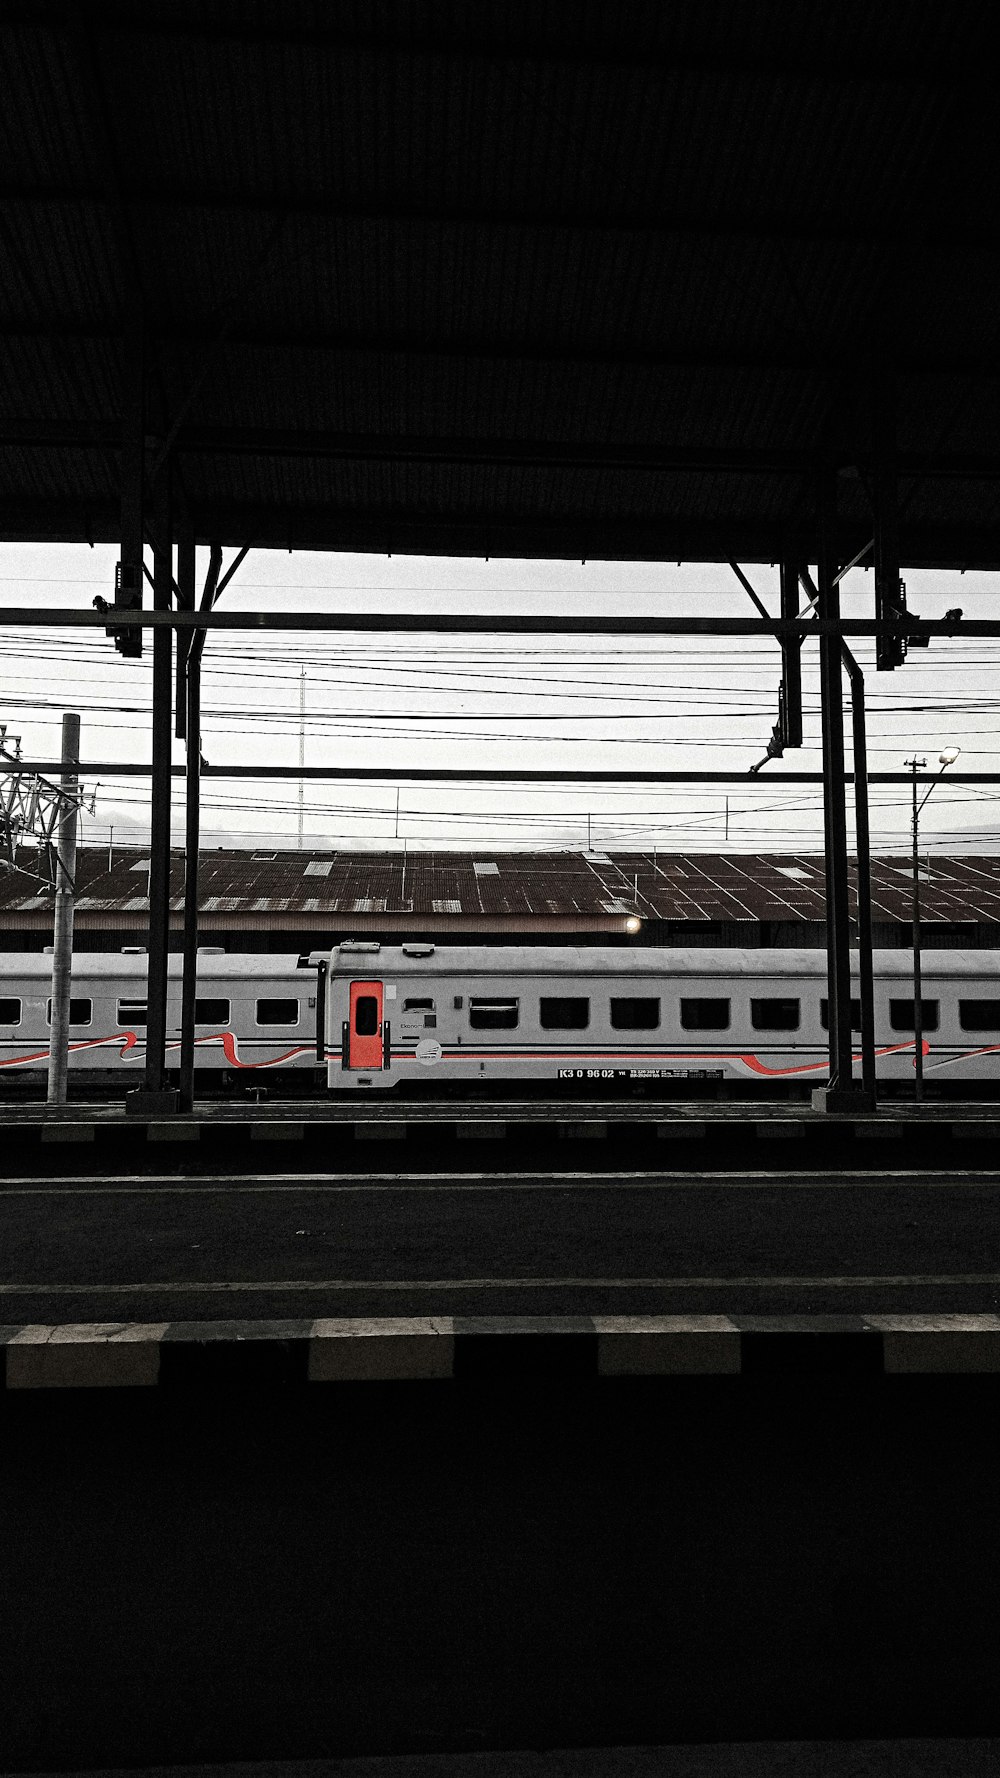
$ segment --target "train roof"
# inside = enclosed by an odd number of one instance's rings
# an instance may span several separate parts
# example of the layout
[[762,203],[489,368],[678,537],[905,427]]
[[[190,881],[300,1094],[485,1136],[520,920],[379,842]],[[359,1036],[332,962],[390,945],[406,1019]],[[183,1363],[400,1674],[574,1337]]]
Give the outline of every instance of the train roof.
[[[245,981],[249,978],[263,982],[287,981],[297,966],[297,955],[242,953],[226,954],[204,951],[199,956],[199,977],[216,981]],[[73,983],[146,976],[148,954],[125,951],[121,952],[77,952],[73,960]],[[0,981],[13,979],[48,980],[52,972],[52,953],[34,951],[28,953],[0,952]],[[182,956],[171,953],[168,960],[168,979],[180,981],[182,974]],[[301,971],[307,986],[311,978],[310,972]]]
[[[596,947],[379,945],[373,941],[352,941],[333,949],[331,971],[339,976],[350,974],[357,979],[412,976],[422,979],[463,975],[489,977],[573,975],[697,977],[718,976],[827,978],[827,952],[813,947],[796,949],[715,947]],[[1000,975],[1000,952],[929,949],[921,954],[923,975],[970,977]],[[912,953],[907,950],[879,950],[874,953],[875,975],[886,978],[912,978]],[[857,973],[858,953],[851,951],[852,970]]]
[[[776,977],[827,978],[826,952],[818,948],[559,946],[433,946],[426,944],[379,945],[374,941],[352,941],[328,951],[312,952],[308,962],[330,959],[336,975],[432,979],[460,974],[483,977],[546,976]],[[309,984],[315,979],[306,959],[296,954],[218,953],[204,950],[199,957],[199,979],[211,982]],[[993,978],[1000,976],[1000,952],[928,948],[921,953],[924,977]],[[148,964],[145,952],[77,952],[73,966],[74,984],[143,978]],[[53,965],[50,952],[0,952],[0,981],[49,981]],[[910,980],[913,956],[907,948],[874,952],[875,974],[881,978]],[[169,957],[169,980],[180,983],[183,959],[176,952]],[[852,950],[852,971],[857,972],[858,954]]]

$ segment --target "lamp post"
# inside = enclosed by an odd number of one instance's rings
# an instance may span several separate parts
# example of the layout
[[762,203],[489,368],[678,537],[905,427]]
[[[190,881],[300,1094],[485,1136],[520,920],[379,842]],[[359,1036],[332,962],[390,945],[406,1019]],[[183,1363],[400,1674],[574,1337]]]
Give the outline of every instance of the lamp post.
[[919,1101],[923,1096],[923,1047],[919,861],[919,815],[945,771],[959,756],[961,748],[950,745],[939,754],[940,769],[918,806],[917,797],[917,771],[926,765],[926,761],[915,757],[905,762],[912,770],[912,937],[913,959],[913,1011],[915,1058],[914,1098]]

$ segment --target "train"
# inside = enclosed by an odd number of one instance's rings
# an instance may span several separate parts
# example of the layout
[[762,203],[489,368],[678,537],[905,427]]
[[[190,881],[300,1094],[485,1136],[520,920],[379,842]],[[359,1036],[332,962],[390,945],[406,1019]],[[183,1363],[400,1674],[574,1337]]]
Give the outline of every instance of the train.
[[[199,953],[194,1062],[205,1081],[323,1085],[335,1092],[413,1091],[431,1085],[455,1091],[532,1081],[581,1093],[619,1083],[666,1093],[678,1082],[687,1090],[808,1088],[822,1083],[828,1069],[827,962],[822,950],[393,944],[355,938],[305,956],[228,954],[209,948]],[[978,1084],[985,1093],[1000,1082],[1000,954],[929,949],[921,959],[924,1074],[927,1085]],[[77,954],[70,1017],[70,1070],[93,1081],[138,1080],[145,1063],[147,957],[131,952]],[[47,1069],[50,958],[38,953],[5,954],[0,967],[0,1091]],[[913,1083],[915,1041],[912,960],[909,952],[879,950],[874,957],[877,1071],[880,1083]],[[179,1062],[181,958],[169,957],[166,1060],[169,1072]],[[856,1050],[860,1042],[855,955],[852,1013]]]
[[[232,954],[206,947],[199,952],[194,1064],[200,1074],[258,1077],[262,1072],[316,1070],[317,974],[299,967],[297,956]],[[69,1068],[73,1075],[140,1085],[146,1058],[148,956],[132,949],[118,953],[77,953],[74,958],[70,1005]],[[48,1067],[51,955],[36,952],[0,955],[0,1089]],[[168,956],[166,1060],[168,1069],[178,1067],[181,1029],[181,956]]]

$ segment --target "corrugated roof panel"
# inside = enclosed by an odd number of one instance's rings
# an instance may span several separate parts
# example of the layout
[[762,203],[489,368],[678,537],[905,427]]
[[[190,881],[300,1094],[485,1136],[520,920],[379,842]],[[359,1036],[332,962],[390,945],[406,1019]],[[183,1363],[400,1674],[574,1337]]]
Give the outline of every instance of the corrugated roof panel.
[[[992,15],[893,0],[820,9],[791,4],[609,7],[604,0],[545,0],[539,5],[258,4],[249,0],[145,0],[93,35],[94,93],[69,14],[23,12],[4,28],[0,140],[10,221],[0,288],[0,380],[7,423],[51,421],[76,436],[4,448],[5,536],[116,536],[123,278],[119,232],[132,242],[169,416],[185,413],[177,443],[189,496],[206,535],[318,546],[637,557],[661,554],[770,560],[803,527],[801,490],[820,436],[832,460],[862,463],[872,438],[866,387],[874,343],[889,337],[898,365],[900,450],[933,454],[910,484],[903,547],[919,560],[1000,561],[1000,451],[990,371],[995,329],[994,217],[1000,143],[989,127]],[[841,478],[838,521],[846,544],[868,518],[861,480]],[[649,451],[650,461],[572,465],[575,449],[610,445]],[[106,197],[108,178],[120,188],[125,229],[117,232]],[[979,463],[965,480],[947,456],[961,450]],[[773,449],[793,458],[780,474],[766,466]]]
[[[467,853],[337,853],[311,861],[330,868],[323,878],[305,871],[302,853],[289,849],[264,862],[247,850],[206,853],[200,869],[200,903],[215,920],[301,914],[375,912],[508,918],[518,915],[601,917],[609,908],[667,920],[690,918],[737,922],[762,918],[823,920],[825,901],[823,860],[806,855],[604,854],[601,860],[578,853],[497,853],[487,862]],[[957,855],[921,863],[924,918],[932,921],[1000,920],[1000,861],[987,856]],[[148,870],[148,853],[118,852],[109,873],[106,847],[83,847],[78,856],[78,912],[89,921],[148,910],[138,881]],[[906,857],[881,857],[871,864],[876,917],[906,922],[910,916],[910,863]],[[0,916],[8,925],[21,914],[52,913],[52,894],[21,873],[0,873]],[[175,910],[183,904],[184,860],[178,851],[172,858],[171,897]],[[473,866],[488,862],[495,868],[479,876]],[[34,866],[34,853],[25,851],[26,868]]]

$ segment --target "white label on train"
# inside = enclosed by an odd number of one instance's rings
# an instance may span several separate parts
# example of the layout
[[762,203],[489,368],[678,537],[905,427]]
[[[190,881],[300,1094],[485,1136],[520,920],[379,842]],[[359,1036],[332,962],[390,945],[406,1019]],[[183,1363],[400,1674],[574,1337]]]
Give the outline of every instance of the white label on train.
[[724,1070],[692,1069],[625,1068],[593,1069],[589,1068],[559,1069],[556,1078],[571,1080],[667,1079],[681,1078],[688,1079],[724,1079]]

